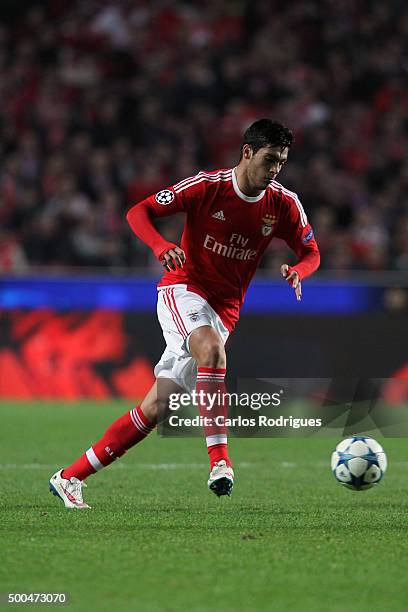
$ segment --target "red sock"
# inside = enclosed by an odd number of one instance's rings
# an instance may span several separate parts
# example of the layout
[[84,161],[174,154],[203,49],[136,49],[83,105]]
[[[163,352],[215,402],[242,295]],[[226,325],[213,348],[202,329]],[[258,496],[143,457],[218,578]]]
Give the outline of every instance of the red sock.
[[199,408],[201,417],[208,417],[212,418],[212,425],[208,426],[204,426],[208,454],[211,468],[220,460],[225,460],[227,465],[231,467],[231,462],[228,453],[227,426],[215,422],[216,417],[222,417],[226,418],[228,415],[228,402],[222,401],[222,395],[227,392],[224,380],[226,371],[224,368],[218,368],[198,367],[196,390],[198,394],[202,391],[206,394],[216,394],[217,399],[214,403],[211,409],[207,409],[210,405],[208,401],[199,401]]
[[101,439],[92,446],[76,461],[71,465],[63,470],[62,474],[64,478],[76,477],[80,480],[84,480],[90,475],[112,463],[115,459],[122,456],[126,451],[146,437],[154,428],[154,424],[150,423],[143,413],[139,406],[118,418],[107,430]]
[[214,464],[224,459],[229,467],[231,464],[228,454],[228,445],[222,443],[220,444],[215,444],[207,447],[208,455],[209,455],[211,468],[215,465]]

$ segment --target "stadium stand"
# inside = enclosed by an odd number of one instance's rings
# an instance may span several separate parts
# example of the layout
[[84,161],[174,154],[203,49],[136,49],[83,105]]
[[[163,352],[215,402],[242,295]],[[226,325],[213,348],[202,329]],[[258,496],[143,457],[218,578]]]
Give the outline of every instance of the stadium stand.
[[[408,263],[408,167],[406,158],[408,95],[403,50],[408,34],[408,9],[401,0],[384,3],[344,0],[340,3],[299,0],[295,3],[268,0],[229,2],[225,0],[175,1],[87,1],[9,2],[3,1],[0,29],[0,271],[11,272],[36,269],[40,266],[58,270],[76,267],[128,268],[158,266],[147,249],[134,238],[123,219],[127,208],[134,202],[201,169],[229,167],[237,162],[242,131],[256,118],[269,115],[294,129],[296,140],[289,163],[279,179],[287,186],[298,192],[314,226],[322,253],[322,269],[341,274],[348,270],[406,270]],[[263,269],[272,274],[282,260],[282,245],[275,244],[263,261]],[[183,219],[166,220],[166,236],[178,237]]]

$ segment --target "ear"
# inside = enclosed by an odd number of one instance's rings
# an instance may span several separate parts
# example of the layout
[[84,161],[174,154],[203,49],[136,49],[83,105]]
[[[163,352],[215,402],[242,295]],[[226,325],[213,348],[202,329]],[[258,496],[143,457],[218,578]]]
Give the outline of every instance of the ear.
[[244,144],[243,147],[242,151],[243,153],[243,158],[246,159],[251,159],[253,152],[251,145],[247,144]]

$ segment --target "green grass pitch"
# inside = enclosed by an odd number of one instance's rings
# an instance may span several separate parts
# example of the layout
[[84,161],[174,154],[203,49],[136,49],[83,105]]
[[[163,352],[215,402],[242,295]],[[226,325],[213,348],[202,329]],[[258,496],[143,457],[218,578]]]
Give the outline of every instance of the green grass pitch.
[[403,439],[383,439],[389,462],[387,476],[379,486],[366,492],[354,493],[337,485],[330,471],[330,454],[338,439],[231,439],[231,453],[236,469],[236,485],[232,497],[218,499],[207,490],[207,456],[202,439],[164,439],[154,434],[111,467],[90,478],[84,496],[93,510],[72,512],[48,492],[48,478],[58,468],[71,462],[102,434],[107,425],[128,408],[125,402],[106,404],[84,402],[72,404],[52,403],[1,403],[0,502],[1,549],[0,592],[67,592],[70,599],[69,610],[203,611],[337,611],[406,610],[408,598],[408,477],[407,442]]

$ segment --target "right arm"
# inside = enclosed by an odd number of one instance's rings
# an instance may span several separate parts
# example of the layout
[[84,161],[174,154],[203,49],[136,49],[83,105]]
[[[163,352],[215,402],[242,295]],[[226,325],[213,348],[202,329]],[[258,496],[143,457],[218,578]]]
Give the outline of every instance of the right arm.
[[138,238],[151,248],[154,254],[167,270],[171,269],[175,270],[177,266],[182,268],[186,258],[183,250],[175,244],[168,241],[158,232],[153,223],[153,218],[160,218],[181,212],[185,212],[185,207],[181,198],[177,198],[172,189],[165,189],[135,205],[130,208],[126,216],[126,218],[132,230]]

